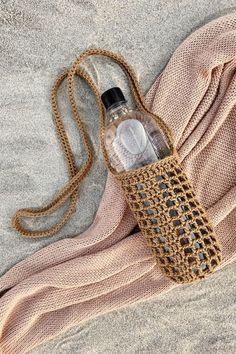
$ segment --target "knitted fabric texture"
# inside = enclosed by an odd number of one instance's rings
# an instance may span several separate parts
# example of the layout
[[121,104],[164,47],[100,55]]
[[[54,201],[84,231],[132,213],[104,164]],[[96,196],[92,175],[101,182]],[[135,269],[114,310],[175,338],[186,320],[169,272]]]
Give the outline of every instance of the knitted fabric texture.
[[[132,233],[136,221],[127,204],[116,180],[109,174],[103,198],[93,224],[87,231],[75,238],[59,241],[41,250],[8,271],[0,280],[0,290],[2,294],[0,301],[0,348],[2,353],[17,354],[24,353],[41,343],[84,321],[96,316],[143,300],[152,298],[174,287],[176,283],[164,276],[156,266],[156,261],[146,245],[146,241],[140,233]],[[235,120],[236,114],[235,96],[236,88],[236,13],[216,20],[203,27],[191,35],[176,51],[163,72],[151,88],[146,98],[146,102],[153,111],[163,118],[173,131],[180,160],[192,182],[199,201],[204,205],[213,223],[223,251],[223,265],[235,259],[236,251],[236,211],[236,188],[235,184],[236,168]]]

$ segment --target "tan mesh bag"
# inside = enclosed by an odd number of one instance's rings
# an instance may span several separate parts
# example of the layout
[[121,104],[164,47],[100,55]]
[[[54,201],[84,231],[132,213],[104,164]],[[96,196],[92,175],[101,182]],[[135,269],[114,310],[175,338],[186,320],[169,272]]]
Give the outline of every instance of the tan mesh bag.
[[221,262],[221,254],[220,247],[206,212],[203,207],[198,201],[190,182],[178,162],[177,156],[173,155],[160,161],[133,171],[126,172],[116,176],[120,182],[124,191],[127,201],[137,220],[139,226],[157,260],[157,262],[164,274],[179,283],[186,283],[203,278],[215,268]]
[[[75,209],[79,185],[90,169],[92,164],[93,153],[76,105],[73,89],[74,76],[78,75],[85,79],[95,94],[100,113],[100,140],[105,162],[110,170],[115,176],[121,185],[128,203],[136,218],[137,222],[163,273],[178,283],[188,283],[202,278],[211,272],[221,261],[221,250],[211,223],[204,208],[199,202],[188,178],[184,172],[179,162],[171,132],[162,119],[150,112],[144,101],[135,73],[123,57],[114,53],[100,49],[89,49],[81,54],[74,63],[70,70],[60,76],[56,81],[52,90],[52,104],[54,120],[67,162],[71,179],[55,200],[45,207],[36,209],[21,209],[14,216],[12,222],[13,227],[25,237],[45,237],[54,235],[67,221]],[[105,121],[105,111],[100,98],[100,92],[90,76],[79,65],[90,55],[99,55],[108,57],[118,63],[127,75],[138,109],[153,116],[158,126],[162,130],[171,149],[172,155],[162,160],[135,170],[117,174],[110,164],[104,143]],[[68,94],[73,114],[81,134],[87,156],[87,160],[79,172],[75,167],[72,151],[61,120],[57,105],[57,92],[61,83],[66,76],[68,77]],[[69,197],[70,205],[63,218],[49,230],[37,231],[27,230],[21,223],[21,217],[31,217],[35,218],[49,215],[62,205]]]

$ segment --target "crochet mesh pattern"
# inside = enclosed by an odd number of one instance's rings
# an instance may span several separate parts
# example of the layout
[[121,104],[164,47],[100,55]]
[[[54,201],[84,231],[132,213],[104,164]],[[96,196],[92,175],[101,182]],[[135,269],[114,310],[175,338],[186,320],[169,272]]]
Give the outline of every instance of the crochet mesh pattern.
[[221,253],[220,246],[217,240],[211,224],[205,210],[198,200],[186,175],[183,171],[175,156],[171,156],[159,162],[146,166],[134,171],[124,173],[116,176],[120,181],[130,207],[134,213],[140,228],[155,256],[158,264],[164,274],[179,283],[188,283],[203,278],[208,274],[212,272],[217,265],[221,262]]
[[[93,159],[93,152],[77,108],[73,88],[74,75],[79,75],[86,81],[94,93],[100,113],[100,141],[104,159],[108,168],[120,182],[131,209],[134,213],[141,230],[156,257],[157,262],[164,274],[177,282],[183,283],[201,279],[218,265],[221,259],[221,251],[206,214],[202,207],[197,200],[191,185],[175,157],[176,150],[172,133],[170,127],[157,115],[152,113],[147,106],[143,97],[136,74],[132,68],[123,57],[115,53],[99,48],[91,48],[81,53],[75,61],[70,70],[64,73],[57,78],[52,90],[52,104],[56,128],[61,141],[72,179],[57,197],[47,206],[42,208],[24,209],[17,211],[12,220],[12,226],[25,237],[46,237],[51,236],[61,229],[68,220],[75,209],[78,189],[80,184],[91,168]],[[172,152],[172,157],[160,161],[152,165],[148,165],[134,171],[118,174],[111,165],[104,143],[105,125],[105,111],[100,96],[99,90],[95,83],[85,70],[80,68],[81,63],[90,56],[101,56],[109,58],[116,62],[126,73],[138,110],[151,114],[156,122],[157,126],[161,129]],[[61,83],[68,74],[68,94],[75,120],[81,135],[88,158],[82,168],[78,172],[74,163],[71,149],[62,124],[57,102],[57,91]],[[21,222],[21,217],[29,217],[36,218],[48,215],[64,203],[70,197],[70,204],[68,210],[58,222],[48,230],[34,231],[26,229]],[[188,236],[192,234],[192,239]]]

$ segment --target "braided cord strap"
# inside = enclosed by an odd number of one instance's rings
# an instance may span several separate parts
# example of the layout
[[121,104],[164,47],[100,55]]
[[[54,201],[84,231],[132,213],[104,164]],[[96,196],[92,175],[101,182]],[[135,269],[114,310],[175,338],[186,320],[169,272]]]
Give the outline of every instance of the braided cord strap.
[[[164,274],[179,283],[188,283],[202,278],[214,270],[221,260],[221,248],[205,210],[198,200],[191,184],[178,161],[178,157],[174,145],[174,141],[170,129],[160,117],[150,112],[145,103],[136,75],[131,67],[122,56],[109,51],[97,48],[84,51],[75,61],[71,68],[56,79],[51,92],[52,108],[55,125],[67,163],[70,179],[67,184],[53,201],[47,207],[30,209],[21,209],[15,214],[12,220],[12,226],[22,235],[26,237],[45,237],[52,236],[62,228],[71,216],[76,207],[78,191],[82,181],[91,168],[93,160],[93,151],[77,108],[74,92],[74,78],[76,74],[86,81],[94,93],[99,110],[100,132],[100,142],[105,162],[107,166],[121,184],[128,203],[136,218],[141,230],[159,265]],[[172,153],[171,156],[152,164],[145,166],[133,171],[118,173],[111,166],[105,146],[104,138],[105,132],[105,111],[100,96],[100,92],[92,79],[80,65],[88,56],[101,56],[110,58],[118,64],[127,75],[133,95],[139,110],[151,114],[154,118],[158,126],[162,129]],[[68,96],[72,112],[83,142],[87,158],[83,166],[78,170],[59,112],[57,98],[58,90],[62,82],[67,77]],[[61,220],[49,229],[37,231],[28,230],[21,224],[21,219],[25,217],[37,218],[47,216],[64,204],[67,199],[71,200],[69,206]]]
[[[78,110],[74,93],[74,78],[76,75],[85,80],[91,89],[95,96],[99,110],[100,132],[100,141],[104,159],[109,169],[114,173],[107,154],[104,143],[105,121],[105,111],[100,96],[99,90],[92,78],[80,65],[84,60],[91,56],[101,56],[109,58],[116,62],[127,74],[132,92],[139,110],[149,112],[145,104],[135,73],[132,68],[121,55],[99,48],[92,48],[83,52],[75,61],[70,69],[59,75],[54,84],[51,91],[52,112],[56,130],[61,144],[65,159],[67,163],[70,180],[52,202],[46,206],[41,208],[26,208],[18,210],[12,218],[12,227],[24,237],[38,238],[54,236],[68,221],[76,208],[79,188],[82,181],[90,171],[93,160],[93,150],[91,146]],[[75,163],[75,159],[68,139],[65,130],[58,106],[58,91],[62,83],[65,78],[67,78],[67,91],[72,113],[84,145],[85,151],[87,158],[83,166],[78,169]],[[63,217],[54,225],[50,228],[45,230],[30,230],[22,224],[22,218],[36,218],[45,217],[53,213],[65,203],[69,198],[69,205]],[[173,147],[173,141],[171,133],[169,129],[159,116],[155,116],[157,122],[164,132],[170,147]]]

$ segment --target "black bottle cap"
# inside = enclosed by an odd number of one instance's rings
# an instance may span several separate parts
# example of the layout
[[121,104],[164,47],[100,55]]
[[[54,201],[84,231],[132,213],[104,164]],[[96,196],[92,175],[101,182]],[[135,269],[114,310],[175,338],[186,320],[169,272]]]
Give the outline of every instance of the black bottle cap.
[[102,101],[106,109],[108,109],[112,107],[112,106],[116,104],[123,103],[127,102],[123,94],[122,90],[118,87],[114,87],[104,92],[101,96]]

